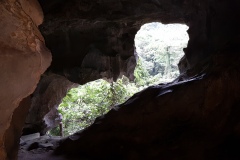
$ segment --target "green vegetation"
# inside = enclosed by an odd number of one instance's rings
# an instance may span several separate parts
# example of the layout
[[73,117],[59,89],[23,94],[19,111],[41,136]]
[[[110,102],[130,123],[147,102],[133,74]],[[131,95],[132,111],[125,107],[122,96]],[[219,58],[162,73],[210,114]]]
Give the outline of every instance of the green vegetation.
[[[88,83],[84,85],[80,85],[79,87],[71,89],[63,99],[58,109],[61,114],[63,118],[62,123],[63,121],[64,135],[66,136],[74,133],[79,130],[81,130],[87,127],[93,123],[96,118],[108,112],[114,105],[122,103],[128,99],[131,96],[139,90],[134,84],[129,82],[128,78],[123,77],[115,82],[109,83],[104,80],[97,80],[93,82]],[[59,135],[60,132],[58,127],[50,131],[50,134],[55,135]]]
[[186,31],[189,28],[185,25],[177,24],[172,24],[164,25],[160,23],[150,23],[142,26],[139,32],[136,34],[135,39],[136,52],[138,53],[139,59],[141,60],[141,64],[146,69],[149,76],[147,77],[148,85],[161,83],[165,82],[169,82],[176,78],[179,74],[177,65],[181,57],[184,55],[183,50],[187,45],[188,41],[188,35]]
[[[110,83],[104,80],[99,80],[82,85],[76,88],[71,89],[63,100],[58,109],[63,117],[63,121],[64,135],[66,136],[72,134],[77,131],[85,128],[93,123],[96,117],[106,114],[114,105],[122,103],[125,101],[135,93],[151,85],[172,81],[174,79],[179,75],[177,64],[183,55],[182,49],[187,46],[188,37],[186,31],[187,27],[184,25],[165,25],[158,23],[150,23],[142,26],[140,31],[136,34],[135,41],[136,51],[138,55],[138,62],[134,74],[135,78],[134,82],[130,82],[127,77],[122,77],[115,82]],[[59,128],[56,128],[50,131],[50,134],[55,135],[59,135]]]

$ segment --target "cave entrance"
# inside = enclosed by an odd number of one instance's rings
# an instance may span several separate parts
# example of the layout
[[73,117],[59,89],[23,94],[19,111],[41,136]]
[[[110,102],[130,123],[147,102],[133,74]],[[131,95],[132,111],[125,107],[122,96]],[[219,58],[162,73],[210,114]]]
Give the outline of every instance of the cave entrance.
[[76,88],[71,89],[63,100],[58,109],[62,116],[62,126],[52,129],[49,133],[52,135],[60,135],[68,136],[91,125],[96,118],[107,113],[112,107],[125,101],[134,94],[151,85],[155,85],[161,83],[171,82],[179,76],[178,63],[181,58],[184,54],[183,50],[187,45],[189,38],[187,32],[188,26],[181,24],[168,24],[166,25],[156,22],[144,24],[136,35],[135,38],[135,56],[138,61],[134,72],[135,80],[131,83],[128,78],[124,76],[120,78],[115,82],[108,82],[102,79],[87,83]]
[[135,81],[138,86],[144,88],[151,85],[155,85],[161,83],[171,82],[179,76],[178,64],[180,60],[184,55],[183,48],[186,48],[188,43],[189,37],[187,33],[188,26],[183,24],[164,24],[157,22],[148,23],[143,25],[138,32],[135,37],[135,54],[138,58],[138,62],[137,66],[135,70]]
[[101,79],[90,82],[83,85],[79,85],[77,88],[73,88],[68,91],[66,96],[63,99],[61,104],[59,105],[58,110],[62,117],[62,123],[57,127],[49,131],[49,134],[53,136],[68,136],[89,126],[93,123],[96,118],[105,114],[115,105],[120,104],[124,102],[135,93],[139,90],[133,82],[130,82],[128,78],[123,76],[115,82],[111,80],[107,80]]

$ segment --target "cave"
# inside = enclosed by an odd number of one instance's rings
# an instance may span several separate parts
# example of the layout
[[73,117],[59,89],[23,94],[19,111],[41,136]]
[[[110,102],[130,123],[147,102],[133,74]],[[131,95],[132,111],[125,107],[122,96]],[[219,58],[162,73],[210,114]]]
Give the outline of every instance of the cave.
[[[188,35],[186,31],[189,28],[183,24],[164,24],[157,22],[144,24],[135,36],[135,49],[134,53],[137,64],[134,71],[135,80],[131,81],[125,76],[119,77],[115,82],[111,79],[100,79],[89,82],[83,85],[79,85],[69,90],[59,106],[57,106],[53,109],[57,114],[57,109],[60,114],[61,115],[56,117],[52,116],[52,111],[45,115],[44,120],[49,122],[49,118],[53,119],[50,126],[44,129],[47,131],[47,135],[54,136],[59,136],[63,137],[68,136],[86,128],[93,123],[96,118],[104,115],[113,107],[124,102],[136,93],[150,86],[157,85],[161,83],[168,83],[179,77],[179,71],[177,65],[184,54],[183,50],[187,45],[188,39]],[[29,124],[36,124],[36,121],[32,121],[35,114],[36,113],[30,112],[29,113],[24,130],[24,134],[32,130],[30,133],[38,132],[40,130],[34,130],[34,126]],[[38,106],[33,108],[39,108]]]
[[55,125],[59,115],[55,112],[57,107],[68,90],[78,84],[83,84],[101,78],[111,78],[115,80],[122,75],[134,80],[133,72],[136,65],[136,60],[134,54],[134,37],[142,25],[149,22],[176,23],[186,24],[188,27],[189,41],[187,46],[184,50],[185,55],[178,64],[180,75],[177,79],[170,83],[151,86],[133,96],[123,103],[116,106],[104,116],[97,118],[91,126],[66,138],[57,140],[57,146],[51,151],[39,154],[33,154],[33,159],[54,159],[58,158],[75,159],[160,159],[173,160],[177,159],[216,160],[240,160],[239,148],[240,138],[240,114],[239,55],[239,35],[240,2],[236,0],[169,0],[99,0],[95,1],[79,0],[53,0],[49,1],[41,0],[1,0],[0,5],[0,25],[1,29],[0,44],[0,60],[1,72],[0,83],[1,87],[0,100],[0,160],[11,160],[18,159],[18,152],[21,134],[25,135],[38,132],[44,136],[49,128]]

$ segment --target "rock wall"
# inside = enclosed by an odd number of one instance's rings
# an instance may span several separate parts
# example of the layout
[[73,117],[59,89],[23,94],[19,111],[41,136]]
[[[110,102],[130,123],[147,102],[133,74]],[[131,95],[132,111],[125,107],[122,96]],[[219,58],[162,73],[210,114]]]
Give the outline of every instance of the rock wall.
[[153,159],[173,160],[177,159],[184,160],[217,160],[240,159],[238,143],[240,138],[240,129],[239,131],[240,121],[239,117],[240,109],[240,87],[239,85],[240,75],[239,71],[240,67],[239,63],[233,66],[231,64],[234,60],[239,61],[240,59],[238,55],[232,58],[226,59],[226,55],[222,55],[214,57],[214,66],[210,68],[205,76],[200,74],[196,78],[169,84],[150,87],[141,92],[136,94],[127,101],[121,105],[117,106],[104,116],[97,119],[92,126],[63,140],[56,153],[68,155],[71,160],[71,158],[86,159]]
[[[183,73],[177,80],[172,83],[151,87],[135,95],[126,102],[121,105],[117,106],[106,115],[96,120],[94,124],[87,129],[65,139],[57,150],[57,153],[66,154],[72,158],[95,159],[174,159],[218,160],[240,159],[238,146],[240,137],[239,127],[240,123],[239,114],[240,99],[239,94],[240,67],[239,62],[240,58],[239,51],[239,30],[240,24],[237,20],[240,16],[240,2],[236,0],[229,1],[225,0],[220,1],[208,0],[203,1],[191,0],[177,1],[180,3],[190,7],[185,12],[184,20],[189,27],[189,32],[190,40],[188,46],[185,50],[186,56],[180,64]],[[175,3],[169,1],[166,3]],[[163,3],[163,1],[154,1],[159,2]]]
[[[239,141],[239,83],[239,24],[237,20],[240,16],[240,2],[236,0],[229,1],[225,0],[218,1],[212,0],[174,0],[170,1],[162,0],[98,0],[94,1],[78,0],[55,0],[51,1],[39,0],[44,12],[45,20],[40,29],[45,39],[47,45],[53,54],[53,62],[49,71],[66,77],[75,82],[81,82],[87,74],[86,81],[95,78],[109,70],[111,74],[117,77],[122,74],[129,74],[127,65],[132,69],[134,65],[130,63],[134,52],[134,36],[142,24],[154,21],[160,21],[164,23],[185,23],[190,27],[188,32],[190,39],[181,67],[183,74],[180,81],[199,75],[198,73],[207,73],[206,78],[150,88],[134,96],[130,100],[96,121],[94,125],[82,132],[68,138],[60,147],[58,151],[79,157],[104,159],[108,158],[135,159],[239,159],[237,146]],[[13,158],[10,154],[15,153],[16,142],[9,142],[10,138],[18,139],[20,128],[15,122],[20,114],[24,116],[25,112],[14,109],[25,107],[29,104],[19,105],[22,100],[33,92],[42,74],[50,64],[51,58],[50,52],[46,49],[43,38],[37,27],[43,21],[43,14],[36,0],[1,0],[0,5],[0,26],[1,30],[0,43],[0,62],[1,68],[0,89],[0,159]],[[91,56],[93,48],[101,54],[93,54],[103,60],[107,60],[112,63],[108,69],[99,59],[92,64]],[[109,57],[105,59],[101,57]]]
[[[227,40],[232,38],[236,39],[236,32],[239,25],[234,17],[238,17],[240,13],[236,12],[239,3],[235,0],[227,2],[224,0],[218,3],[213,0],[204,0],[200,2],[199,0],[174,0],[170,1],[162,0],[133,0],[127,1],[123,0],[113,1],[97,1],[75,0],[69,1],[65,0],[48,2],[43,0],[38,0],[43,8],[45,16],[45,20],[40,28],[42,33],[46,40],[47,45],[53,53],[53,62],[50,70],[60,75],[68,76],[70,80],[78,83],[81,82],[83,72],[80,67],[84,58],[89,52],[93,45],[103,56],[110,56],[110,59],[118,59],[116,56],[124,60],[134,55],[134,36],[142,25],[149,22],[176,23],[185,23],[190,27],[188,31],[190,39],[188,46],[185,50],[185,59],[183,59],[185,66],[181,71],[185,71],[196,66],[200,61],[207,60],[212,54],[216,54],[219,46],[223,46],[227,44]],[[111,64],[111,68],[105,69],[105,72],[111,70],[113,76],[117,77],[123,69],[119,66],[115,66]]]
[[[45,20],[40,29],[46,41],[47,46],[53,54],[53,61],[49,71],[63,76],[73,82],[80,84],[84,84],[91,81],[102,78],[107,78],[115,80],[123,75],[127,76],[130,80],[134,79],[133,73],[136,63],[136,58],[134,54],[134,39],[137,32],[144,23],[154,21],[158,21],[161,16],[161,21],[168,22],[168,21],[183,22],[184,13],[182,9],[184,3],[171,3],[151,1],[144,0],[139,2],[134,0],[128,1],[94,1],[96,2],[82,0],[64,1],[53,1],[49,2],[40,0],[45,16]],[[43,115],[48,113],[45,111],[50,111],[48,106],[55,106],[52,102],[56,95],[52,95],[45,99],[45,95],[34,93],[32,99],[44,99],[44,103],[49,105],[40,105],[41,103],[32,102],[32,107],[44,114],[40,116],[35,117],[35,112],[31,109],[24,129],[28,129],[32,130],[24,133],[35,132],[45,133],[45,129],[43,124]],[[61,87],[68,87],[62,84]],[[57,95],[58,99],[62,99]],[[178,10],[174,9],[175,6]]]
[[[43,75],[35,91],[31,96],[31,107],[30,109],[24,125],[23,134],[29,134],[38,132],[45,135],[47,131],[55,127],[60,123],[61,119],[57,109],[62,100],[66,95],[68,90],[74,87],[77,87],[77,85],[69,81],[77,82],[80,84],[84,84],[91,81],[103,78],[108,79],[112,79],[116,80],[120,75],[126,75],[131,80],[135,79],[134,78],[133,74],[136,62],[134,55],[126,60],[121,60],[119,56],[114,57],[110,57],[99,54],[96,50],[92,50],[86,55],[80,68],[73,68],[69,70],[65,70],[64,76],[59,75],[51,73]],[[115,69],[120,68],[121,70],[118,75],[114,74],[111,70],[113,66]],[[96,59],[100,61],[96,62]]]
[[31,101],[30,96],[28,96],[21,101],[18,107],[14,110],[10,126],[7,130],[5,134],[5,148],[7,153],[7,157],[9,160],[13,160],[16,159],[19,147],[20,138],[22,134],[22,131],[26,117],[28,113],[29,108],[31,104]]
[[37,27],[43,20],[43,14],[37,1],[2,0],[0,3],[0,26],[1,30],[0,43],[0,64],[1,68],[0,73],[1,74],[0,81],[0,86],[1,90],[0,95],[0,111],[1,115],[0,118],[0,159],[5,160],[8,154],[15,151],[9,149],[6,143],[9,141],[9,138],[14,139],[19,136],[12,133],[14,130],[11,131],[12,138],[9,136],[7,130],[10,126],[11,121],[13,113],[18,106],[22,99],[26,97],[33,92],[40,78],[40,76],[50,64],[51,60],[51,55],[49,51],[45,46],[43,38]]
[[[86,68],[94,69],[99,62],[105,67],[100,67],[101,70],[93,73],[98,75],[103,73],[107,76],[116,78],[123,74],[128,77],[131,77],[128,70],[129,63],[124,62],[129,58],[133,59],[134,53],[134,39],[137,32],[143,24],[154,21],[171,22],[177,22],[184,23],[184,14],[183,10],[186,6],[181,2],[169,2],[150,0],[143,0],[139,1],[135,0],[125,1],[126,0],[91,1],[82,0],[62,1],[52,1],[51,3],[43,0],[40,0],[45,16],[45,20],[40,28],[48,47],[53,52],[53,62],[50,68],[51,72],[68,76],[70,80],[79,83],[83,78],[81,67],[85,57],[94,51],[102,56],[103,60],[95,58],[93,62],[87,62]],[[132,69],[136,65],[136,61],[131,61]]]
[[72,88],[77,86],[78,85],[71,82],[64,77],[59,75],[51,74],[49,75],[43,75],[35,91],[31,96],[31,106],[28,113],[23,130],[23,134],[30,134],[39,132],[42,135],[46,134],[47,131],[52,128],[57,127],[57,126],[61,121],[61,116],[58,111],[57,108],[61,102],[62,98],[66,96],[68,90]]

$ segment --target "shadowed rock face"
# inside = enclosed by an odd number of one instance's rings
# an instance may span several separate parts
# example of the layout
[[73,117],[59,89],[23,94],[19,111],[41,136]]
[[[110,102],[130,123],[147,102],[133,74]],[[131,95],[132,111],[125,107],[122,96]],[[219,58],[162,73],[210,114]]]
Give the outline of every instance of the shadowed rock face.
[[1,69],[0,86],[1,90],[0,97],[0,159],[6,159],[7,155],[16,152],[16,143],[10,141],[20,136],[20,124],[15,121],[24,121],[17,116],[25,117],[26,111],[22,109],[14,110],[19,106],[19,108],[29,106],[28,100],[24,99],[20,105],[20,101],[32,93],[36,87],[41,75],[49,65],[51,60],[50,52],[45,48],[43,37],[45,38],[47,47],[51,50],[53,57],[53,62],[48,72],[58,74],[74,82],[82,84],[101,77],[116,78],[123,73],[130,78],[135,64],[134,51],[134,36],[142,24],[154,21],[160,21],[164,23],[186,23],[189,27],[188,33],[190,38],[188,46],[185,50],[185,55],[180,64],[182,75],[179,80],[188,79],[202,73],[208,73],[203,79],[177,84],[162,85],[157,87],[152,87],[132,97],[129,101],[117,107],[104,117],[99,119],[89,128],[64,141],[58,150],[62,153],[79,157],[106,159],[158,159],[240,159],[237,148],[239,141],[239,70],[239,34],[240,2],[236,0],[223,0],[219,1],[211,0],[116,0],[98,0],[94,1],[80,0],[53,0],[49,1],[39,0],[44,12],[44,23],[40,26],[41,34],[36,27],[42,22],[43,16],[37,1],[17,0],[1,0],[0,5],[0,26],[1,30],[0,43],[0,63]]
[[[134,35],[140,26],[146,22],[159,20],[165,22],[184,22],[190,27],[188,31],[190,39],[188,46],[185,50],[186,54],[179,65],[181,68],[182,76],[172,84],[151,87],[135,95],[125,103],[116,107],[105,116],[100,118],[90,127],[64,140],[58,149],[58,153],[66,154],[74,157],[90,159],[131,159],[217,159],[239,159],[237,145],[240,139],[239,132],[239,89],[239,40],[239,22],[233,19],[240,18],[240,2],[223,0],[218,2],[211,0],[199,1],[195,0],[175,1],[141,1],[118,1],[116,11],[110,7],[111,1],[91,2],[84,2],[89,8],[79,9],[77,1],[66,2],[64,7],[58,3],[58,11],[47,12],[47,18],[41,29],[46,39],[52,33],[55,23],[65,25],[68,33],[82,29],[87,30],[86,26],[99,34],[97,27],[101,24],[101,28],[105,31],[110,28],[112,23],[116,25],[114,36],[119,42],[124,35],[118,33],[128,33],[130,28],[135,28]],[[100,52],[111,56],[117,50],[121,57],[129,56],[134,53],[126,54],[123,46],[118,50],[113,48],[116,44],[112,43],[101,49],[99,40],[93,43]],[[106,32],[100,32],[105,39],[112,37]],[[67,10],[67,5],[74,4],[73,10]],[[67,16],[77,18],[72,21],[67,20]],[[128,36],[128,42],[133,41],[133,36]],[[191,80],[191,77],[201,76],[201,78]],[[54,17],[55,14],[60,16],[62,20]],[[101,42],[112,42],[106,39]],[[55,70],[61,70],[61,67],[56,67]],[[98,11],[97,17],[92,15]],[[57,29],[61,34],[61,26]],[[90,46],[87,42],[83,46]],[[53,44],[53,40],[48,42]],[[116,46],[121,46],[121,42]]]
[[[117,106],[104,116],[97,119],[92,126],[63,140],[56,153],[69,155],[71,158],[75,157],[89,159],[160,159],[176,160],[174,159],[189,160],[193,159],[202,160],[217,160],[238,159],[240,158],[238,145],[240,137],[240,121],[239,116],[240,108],[240,97],[239,74],[240,65],[231,66],[232,59],[225,60],[225,54],[214,58],[214,65],[208,69],[206,76],[198,75],[198,77],[185,81],[150,87],[143,91],[136,94],[123,104]],[[240,60],[237,55],[237,60]]]
[[[136,58],[134,55],[134,39],[135,35],[141,26],[148,22],[159,21],[167,23],[170,22],[177,22],[184,23],[188,14],[187,8],[193,4],[181,1],[177,2],[154,1],[145,1],[147,0],[137,1],[133,0],[129,1],[85,1],[81,0],[63,1],[43,1],[39,0],[45,14],[44,23],[39,27],[46,41],[47,46],[51,51],[53,55],[53,61],[49,71],[59,74],[76,83],[83,84],[101,78],[112,78],[115,80],[122,75],[129,77],[130,81],[134,79],[133,73],[136,63]],[[55,95],[43,101],[50,106],[46,108],[34,102],[35,96],[43,100],[45,96],[34,92],[32,100],[32,109],[29,114],[36,118],[34,110],[47,114],[50,108],[56,108],[51,99],[56,99]],[[39,128],[39,122],[43,122],[43,116],[39,116],[37,121],[28,117],[25,128],[31,129],[28,132],[37,132],[35,131],[45,132],[43,126]],[[64,88],[66,87],[60,83],[55,85]],[[38,126],[37,131],[33,126]]]
[[[218,3],[213,0],[206,0],[202,1],[194,0],[174,0],[170,1],[162,0],[116,0],[99,0],[95,1],[77,0],[72,0],[50,1],[39,0],[45,15],[45,20],[40,29],[46,41],[48,48],[52,51],[53,57],[53,61],[50,70],[66,76],[73,81],[80,83],[82,78],[81,64],[85,56],[90,52],[93,47],[102,55],[111,57],[110,67],[102,68],[102,72],[109,72],[110,77],[117,77],[122,72],[126,72],[126,67],[121,67],[125,65],[112,65],[117,61],[115,56],[117,55],[122,59],[127,59],[133,55],[134,51],[134,38],[136,33],[143,24],[150,22],[159,21],[163,23],[185,23],[190,27],[188,31],[190,40],[187,48],[185,51],[187,62],[186,68],[192,68],[200,61],[208,58],[210,54],[215,54],[219,47],[228,44],[227,40],[237,36],[235,33],[240,26],[234,17],[240,16],[236,9],[240,6],[236,0],[227,2],[224,0]],[[87,67],[92,69],[92,66]]]
[[[96,78],[104,77],[117,79],[120,75],[124,75],[133,79],[132,73],[137,61],[134,59],[134,39],[135,35],[142,25],[148,22],[159,21],[166,22],[184,22],[184,12],[183,8],[186,7],[183,2],[175,2],[171,3],[167,2],[152,0],[144,0],[138,1],[134,0],[126,1],[121,0],[99,1],[74,0],[70,1],[53,1],[49,2],[45,1],[39,1],[43,8],[45,15],[45,22],[39,27],[45,39],[48,47],[52,52],[53,58],[52,66],[49,68],[54,72],[64,75],[74,82],[81,83],[84,76],[82,68],[92,69]],[[93,58],[84,63],[86,56],[87,54]],[[101,55],[101,58],[97,58],[96,54]]]
[[25,97],[20,103],[18,107],[14,110],[10,126],[7,130],[5,134],[5,147],[7,154],[7,158],[9,159],[13,159],[13,160],[17,157],[19,145],[19,140],[21,136],[22,130],[26,117],[28,113],[29,107],[31,103],[31,101],[30,97]]
[[46,134],[47,131],[52,128],[57,127],[57,126],[61,120],[61,116],[58,112],[57,108],[58,106],[61,102],[62,98],[66,96],[68,90],[72,88],[77,86],[78,85],[71,82],[65,78],[59,75],[52,74],[48,75],[43,75],[35,91],[31,97],[31,107],[29,111],[28,115],[25,121],[25,125],[23,129],[23,134],[30,134],[39,132],[42,135]]

